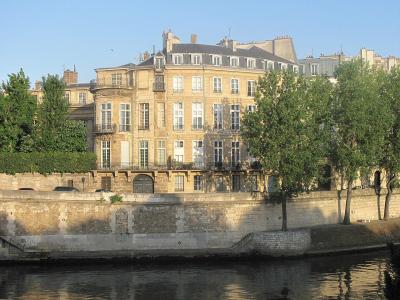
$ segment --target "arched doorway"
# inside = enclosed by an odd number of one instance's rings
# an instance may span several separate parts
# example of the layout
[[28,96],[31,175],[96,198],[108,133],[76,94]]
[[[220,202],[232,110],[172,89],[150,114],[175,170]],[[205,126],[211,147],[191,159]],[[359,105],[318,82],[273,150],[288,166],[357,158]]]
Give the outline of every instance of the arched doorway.
[[148,176],[149,175],[140,174],[135,177],[133,183],[133,192],[136,193],[154,193],[154,183],[152,177]]

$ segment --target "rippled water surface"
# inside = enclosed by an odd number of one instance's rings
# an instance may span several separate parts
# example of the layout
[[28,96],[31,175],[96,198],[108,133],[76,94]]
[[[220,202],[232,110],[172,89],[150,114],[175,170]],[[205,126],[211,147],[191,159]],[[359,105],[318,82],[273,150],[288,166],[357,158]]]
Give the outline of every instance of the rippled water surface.
[[384,299],[384,271],[387,266],[387,252],[377,252],[368,254],[345,255],[297,260],[278,260],[238,261],[156,264],[136,264],[128,263],[88,265],[8,266],[0,266],[0,299],[147,299],[260,299]]

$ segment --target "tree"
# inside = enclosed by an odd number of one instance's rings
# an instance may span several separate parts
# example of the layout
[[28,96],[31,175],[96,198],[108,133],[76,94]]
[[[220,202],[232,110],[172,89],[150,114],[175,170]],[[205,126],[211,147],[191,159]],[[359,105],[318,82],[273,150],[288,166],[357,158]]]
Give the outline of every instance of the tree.
[[40,104],[38,116],[38,150],[45,151],[55,151],[59,150],[58,144],[60,131],[64,126],[67,119],[68,109],[68,103],[64,96],[65,90],[65,82],[56,75],[50,75],[42,78],[43,102]]
[[10,74],[7,82],[2,84],[2,91],[0,91],[0,150],[10,152],[19,151],[23,140],[28,136],[32,134],[34,123],[34,118],[36,111],[36,98],[30,94],[29,89],[30,86],[28,78],[21,69],[18,73]]
[[336,77],[337,81],[332,109],[333,120],[331,161],[336,171],[338,171],[347,184],[346,204],[345,213],[343,224],[350,224],[351,200],[351,195],[354,183],[358,176],[359,172],[364,172],[373,166],[377,166],[381,156],[381,148],[384,142],[390,120],[390,109],[386,102],[381,100],[379,96],[379,91],[382,81],[382,74],[371,68],[359,60],[344,63],[339,66],[336,72]]
[[389,130],[382,148],[382,154],[383,154],[380,166],[386,171],[386,181],[387,193],[385,198],[384,219],[385,220],[389,219],[390,203],[393,191],[400,169],[400,68],[395,68],[387,75],[385,77],[384,83],[381,89],[381,102],[388,103],[390,107],[392,118],[391,120],[388,119]]
[[255,100],[257,107],[256,111],[246,113],[243,119],[242,137],[249,146],[250,153],[260,161],[263,168],[279,179],[280,183],[276,188],[282,205],[282,230],[287,231],[287,218],[286,201],[299,193],[310,190],[320,175],[321,165],[326,156],[327,135],[326,131],[330,126],[326,126],[331,90],[331,83],[326,78],[318,78],[311,80],[297,76],[290,72],[277,73],[269,72],[259,81]]

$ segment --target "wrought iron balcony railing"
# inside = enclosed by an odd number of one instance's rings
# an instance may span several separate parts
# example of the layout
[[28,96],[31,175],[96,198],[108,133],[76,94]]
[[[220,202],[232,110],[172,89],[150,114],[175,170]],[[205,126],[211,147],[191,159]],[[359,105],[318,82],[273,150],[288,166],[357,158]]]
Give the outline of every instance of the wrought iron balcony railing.
[[99,134],[108,133],[115,133],[116,131],[116,124],[106,123],[102,124],[96,124],[94,132]]

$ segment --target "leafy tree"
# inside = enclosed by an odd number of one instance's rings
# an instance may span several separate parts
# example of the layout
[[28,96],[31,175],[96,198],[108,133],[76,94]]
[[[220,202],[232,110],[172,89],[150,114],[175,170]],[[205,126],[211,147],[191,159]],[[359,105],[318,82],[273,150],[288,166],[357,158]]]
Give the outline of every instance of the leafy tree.
[[68,109],[68,103],[64,96],[65,88],[65,84],[62,79],[57,76],[59,75],[50,75],[42,78],[43,82],[42,86],[43,90],[43,101],[39,107],[38,122],[40,138],[39,144],[39,148],[43,148],[40,150],[46,150],[57,151],[58,150],[57,140],[59,140],[60,129],[62,129],[67,119]]
[[358,177],[360,171],[364,172],[372,166],[377,166],[381,156],[381,150],[390,122],[390,109],[386,102],[379,97],[379,91],[382,81],[382,74],[371,68],[367,65],[358,60],[353,61],[341,64],[338,68],[336,74],[337,83],[335,87],[335,95],[332,108],[333,124],[333,129],[331,161],[337,172],[338,171],[347,184],[346,204],[345,213],[343,224],[350,224],[351,200],[351,195],[354,183]]
[[389,74],[385,76],[385,80],[381,90],[381,102],[389,103],[392,116],[392,120],[387,120],[389,126],[390,124],[389,132],[381,150],[384,153],[381,161],[381,166],[386,172],[386,182],[387,192],[385,200],[384,219],[385,220],[389,219],[390,203],[393,191],[400,169],[400,68],[394,68]]
[[23,140],[27,136],[32,134],[34,123],[34,118],[36,110],[36,98],[30,94],[29,89],[30,86],[28,78],[21,69],[18,73],[10,74],[7,82],[2,84],[2,91],[0,91],[0,150],[10,152],[19,151]]
[[252,155],[260,160],[262,167],[280,180],[277,190],[282,206],[282,230],[287,230],[287,218],[286,201],[299,193],[309,190],[320,176],[321,164],[326,156],[327,134],[328,111],[331,91],[331,84],[326,78],[318,78],[311,80],[297,76],[290,72],[276,73],[271,71],[259,80],[255,101],[258,109],[254,112],[246,113],[243,120],[242,136],[245,142],[249,144],[249,150]]

